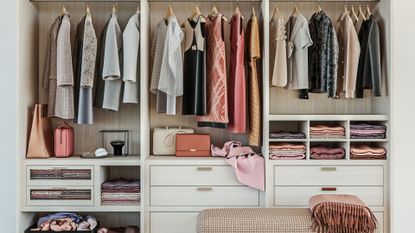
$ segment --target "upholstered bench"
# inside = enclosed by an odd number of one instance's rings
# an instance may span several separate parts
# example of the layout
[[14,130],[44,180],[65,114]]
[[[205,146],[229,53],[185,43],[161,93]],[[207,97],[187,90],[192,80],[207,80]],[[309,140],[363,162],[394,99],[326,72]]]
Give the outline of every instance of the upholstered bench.
[[310,209],[276,208],[257,208],[253,209],[245,208],[243,209],[212,209],[204,210],[199,213],[197,231],[199,233],[314,233],[311,228],[312,222]]

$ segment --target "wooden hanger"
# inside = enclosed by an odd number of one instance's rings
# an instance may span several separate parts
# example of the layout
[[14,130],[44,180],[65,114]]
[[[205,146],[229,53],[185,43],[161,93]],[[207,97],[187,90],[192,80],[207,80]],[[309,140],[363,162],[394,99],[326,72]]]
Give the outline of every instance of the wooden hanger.
[[354,7],[352,4],[351,9],[352,15],[355,20],[358,21],[359,19],[358,15],[357,15]]
[[68,13],[63,0],[62,1],[62,13],[61,11],[62,15],[64,15]]
[[116,14],[116,5],[114,0],[113,2],[112,9],[112,13],[115,14]]
[[86,14],[87,16],[91,16],[91,14],[88,2],[86,2]]
[[[214,4],[210,14],[211,16],[216,17],[219,13],[215,5],[216,4]],[[226,17],[223,15],[222,14],[222,19],[227,22],[228,21]]]
[[294,3],[294,7],[292,15],[294,16],[298,16],[300,13],[300,11],[297,5],[297,3]]
[[256,13],[255,8],[253,2],[252,3],[251,16],[252,18],[252,16],[256,16]]
[[174,12],[170,2],[169,2],[165,17],[164,16],[164,20],[168,21],[170,17],[174,16]]
[[281,16],[280,10],[279,9],[277,3],[275,3],[274,10],[272,17],[272,19],[274,19],[278,16]]
[[366,11],[367,15],[366,13],[366,18],[369,18],[372,14],[372,12],[371,12],[369,4],[367,4],[367,13]]
[[366,17],[362,9],[362,7],[363,6],[359,5],[359,9],[358,16],[360,17],[361,16],[363,20],[366,20]]
[[234,12],[235,15],[240,15],[241,18],[244,19],[244,17],[241,12],[239,6],[239,2],[238,0],[237,5]]
[[136,13],[139,13],[140,11],[140,1],[138,1],[137,10],[136,8]]
[[317,13],[318,12],[324,11],[323,10],[321,7],[321,1],[319,0],[318,5]]
[[204,22],[202,23],[206,22],[204,17],[202,16],[202,12],[200,10],[198,6],[198,2],[196,0],[196,3],[193,9],[191,16],[190,15],[189,19],[194,20],[195,17],[197,17],[195,16],[200,17],[201,22]]
[[350,14],[349,13],[347,6],[347,2],[345,2],[344,8],[344,12],[342,13],[346,14]]

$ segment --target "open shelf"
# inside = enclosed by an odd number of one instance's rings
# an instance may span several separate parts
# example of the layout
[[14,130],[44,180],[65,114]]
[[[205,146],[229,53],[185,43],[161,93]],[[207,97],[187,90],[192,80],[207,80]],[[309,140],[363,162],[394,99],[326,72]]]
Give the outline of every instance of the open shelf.
[[53,157],[46,159],[23,159],[23,163],[27,165],[63,165],[61,164],[70,165],[87,165],[110,166],[141,166],[140,155],[130,155],[126,156],[109,157],[97,159],[85,159],[78,156],[73,156],[66,158],[59,158]]

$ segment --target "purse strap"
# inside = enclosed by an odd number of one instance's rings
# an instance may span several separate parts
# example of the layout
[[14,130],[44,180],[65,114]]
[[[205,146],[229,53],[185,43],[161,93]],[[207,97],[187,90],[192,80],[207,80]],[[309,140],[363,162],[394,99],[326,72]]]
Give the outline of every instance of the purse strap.
[[[173,139],[169,145],[167,142],[167,141],[169,137],[174,136],[177,134],[184,133],[186,132],[182,129],[182,127],[180,126],[178,131],[174,131],[167,134],[164,138],[164,145],[168,147],[172,146],[173,145],[175,141],[174,137],[173,138]],[[166,128],[167,133],[169,129],[168,127],[167,127]]]

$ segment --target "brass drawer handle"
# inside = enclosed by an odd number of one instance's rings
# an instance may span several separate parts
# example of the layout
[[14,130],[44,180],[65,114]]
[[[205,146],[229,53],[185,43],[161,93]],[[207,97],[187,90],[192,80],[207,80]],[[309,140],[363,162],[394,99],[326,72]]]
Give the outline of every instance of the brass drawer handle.
[[321,171],[335,171],[338,169],[335,167],[321,167]]
[[197,167],[197,171],[212,171],[213,170],[212,167]]
[[213,188],[211,187],[199,187],[198,186],[197,191],[204,192],[208,192],[213,190]]
[[337,188],[335,187],[323,187],[322,186],[321,191],[337,191]]

